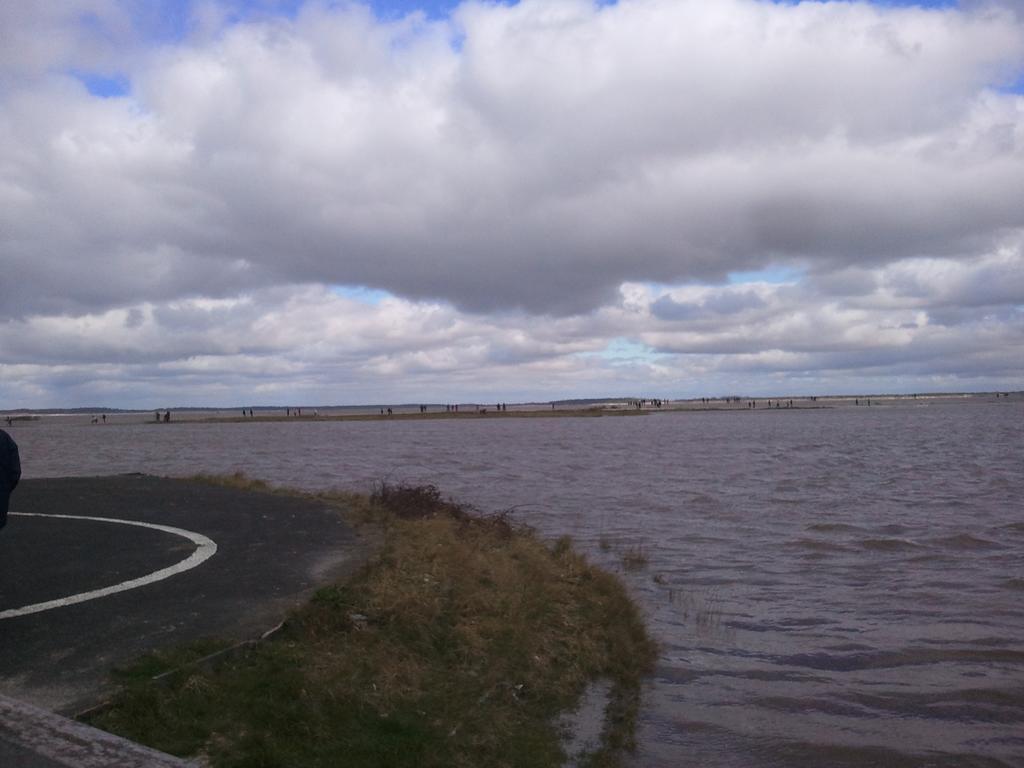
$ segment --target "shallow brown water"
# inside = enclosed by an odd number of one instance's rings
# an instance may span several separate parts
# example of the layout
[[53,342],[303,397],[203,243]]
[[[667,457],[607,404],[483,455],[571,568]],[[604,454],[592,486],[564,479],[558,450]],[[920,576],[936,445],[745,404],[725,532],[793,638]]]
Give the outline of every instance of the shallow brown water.
[[621,570],[624,551],[642,551],[649,563],[624,575],[644,607],[664,651],[643,713],[637,766],[1024,766],[1024,404],[1019,399],[905,404],[883,407],[712,413],[661,413],[639,418],[212,424],[143,424],[125,416],[94,427],[82,419],[55,417],[11,428],[22,449],[27,477],[138,471],[170,475],[237,471],[285,485],[314,489],[340,487],[367,490],[376,479],[430,483],[487,511],[515,507],[515,515],[552,535],[570,532],[598,563]]

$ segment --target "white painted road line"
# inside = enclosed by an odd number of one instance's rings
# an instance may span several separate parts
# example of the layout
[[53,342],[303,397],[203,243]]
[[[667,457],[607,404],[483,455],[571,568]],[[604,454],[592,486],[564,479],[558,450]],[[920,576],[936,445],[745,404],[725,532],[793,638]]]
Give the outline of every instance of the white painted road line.
[[0,620],[26,615],[85,602],[147,585],[187,571],[200,565],[216,553],[218,547],[214,541],[201,534],[174,527],[129,520],[87,516],[12,512],[8,514],[26,517],[38,517],[120,524],[152,529],[186,538],[197,545],[197,549],[187,558],[169,567],[161,569],[147,575],[107,587],[19,608],[0,611]]

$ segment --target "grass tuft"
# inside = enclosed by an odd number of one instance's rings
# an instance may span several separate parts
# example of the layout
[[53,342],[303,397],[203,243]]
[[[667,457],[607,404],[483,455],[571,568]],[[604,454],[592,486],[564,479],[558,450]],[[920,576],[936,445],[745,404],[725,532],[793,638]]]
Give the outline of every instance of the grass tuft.
[[646,551],[644,547],[638,545],[629,547],[622,552],[621,561],[625,569],[629,571],[641,570],[648,565],[649,559]]

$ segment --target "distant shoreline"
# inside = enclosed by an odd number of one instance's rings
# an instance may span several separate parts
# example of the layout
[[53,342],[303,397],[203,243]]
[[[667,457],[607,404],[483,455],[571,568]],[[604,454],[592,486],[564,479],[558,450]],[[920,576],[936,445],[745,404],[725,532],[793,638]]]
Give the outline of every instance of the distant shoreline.
[[95,419],[99,423],[119,423],[144,421],[154,423],[157,410],[163,416],[169,409],[172,422],[217,423],[320,421],[445,420],[521,418],[569,418],[636,415],[655,413],[743,411],[823,409],[845,407],[967,401],[990,402],[1024,400],[1024,391],[1005,392],[746,397],[691,398],[675,400],[637,399],[623,398],[563,400],[552,403],[508,403],[506,408],[498,410],[495,404],[461,403],[455,406],[434,403],[421,406],[414,404],[342,406],[263,406],[222,408],[174,406],[155,409],[76,408],[70,409],[0,409],[0,428],[9,422],[35,422],[43,418]]
[[488,409],[478,411],[442,411],[378,413],[354,413],[344,414],[334,413],[290,415],[275,413],[261,413],[256,408],[253,416],[224,416],[192,418],[186,419],[191,423],[295,422],[334,421],[378,421],[461,420],[528,418],[579,418],[613,416],[640,416],[649,414],[651,410],[589,408],[574,410],[561,409],[549,410],[527,410],[499,411]]

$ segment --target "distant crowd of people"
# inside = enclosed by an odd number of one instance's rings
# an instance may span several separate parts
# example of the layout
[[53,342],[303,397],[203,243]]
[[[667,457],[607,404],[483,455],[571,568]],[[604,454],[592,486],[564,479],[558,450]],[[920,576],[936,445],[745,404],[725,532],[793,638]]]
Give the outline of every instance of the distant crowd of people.
[[660,399],[640,399],[631,401],[630,406],[638,410],[641,410],[648,405],[655,408],[662,408],[664,401]]
[[[443,404],[444,413],[460,413],[460,404]],[[379,407],[379,415],[384,416],[390,416],[394,415],[394,409],[391,407]],[[486,414],[490,411],[489,407],[473,404],[474,413],[481,414]],[[508,412],[507,402],[495,403],[493,410],[499,412]],[[421,404],[417,406],[419,414],[426,414],[430,411],[430,406],[425,404]]]
[[[783,407],[790,408],[794,407],[792,398],[786,401],[778,400],[767,399],[767,408],[781,408]],[[752,400],[748,402],[747,408],[752,409],[756,409],[757,405],[757,400]]]

